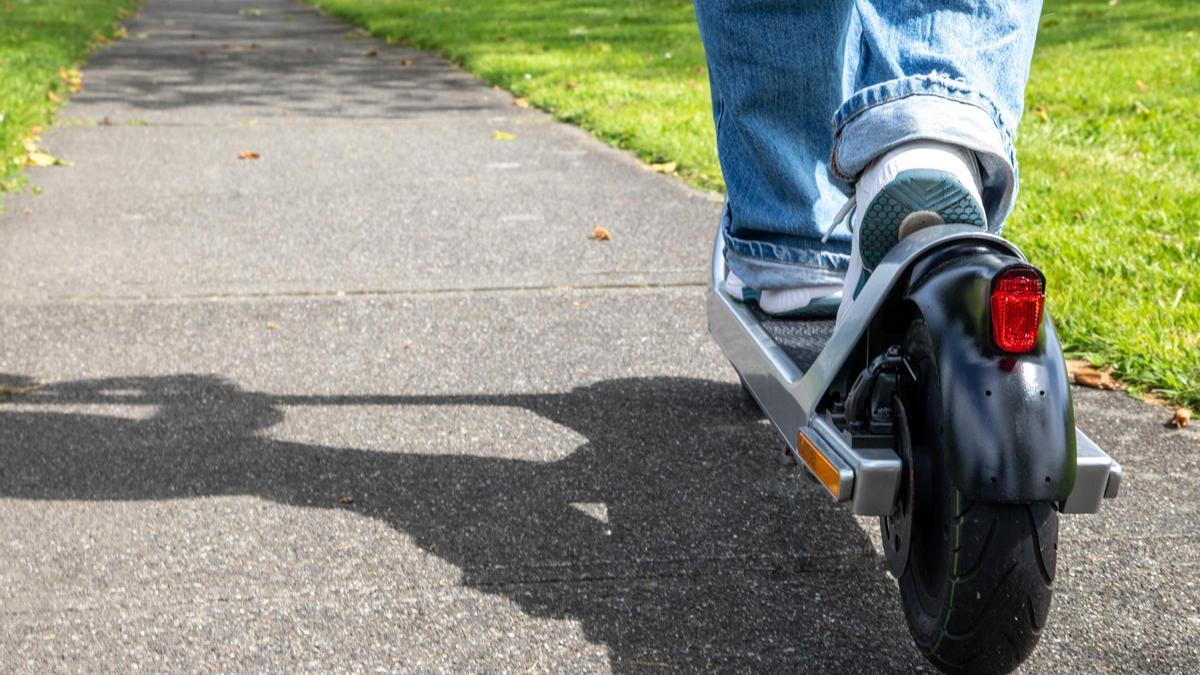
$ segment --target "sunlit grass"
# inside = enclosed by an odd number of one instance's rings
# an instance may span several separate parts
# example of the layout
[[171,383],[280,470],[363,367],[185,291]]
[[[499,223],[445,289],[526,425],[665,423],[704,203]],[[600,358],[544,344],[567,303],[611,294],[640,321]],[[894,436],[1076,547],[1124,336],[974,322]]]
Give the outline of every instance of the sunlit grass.
[[117,32],[114,22],[139,4],[141,0],[0,0],[0,193],[17,187],[26,152],[23,143],[32,128],[49,126],[57,104],[52,98],[66,99],[69,87],[60,76],[60,69],[76,66],[89,51],[104,40],[111,39]]

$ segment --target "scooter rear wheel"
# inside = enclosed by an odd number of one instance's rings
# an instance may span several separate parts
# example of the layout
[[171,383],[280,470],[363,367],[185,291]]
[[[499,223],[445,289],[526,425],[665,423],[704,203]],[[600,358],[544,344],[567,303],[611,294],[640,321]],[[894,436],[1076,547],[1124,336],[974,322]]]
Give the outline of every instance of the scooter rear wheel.
[[[1004,673],[1015,669],[1033,650],[1045,624],[1051,602],[1057,543],[1057,511],[1048,503],[1003,504],[972,501],[958,491],[949,477],[941,444],[942,400],[929,331],[922,319],[913,323],[906,338],[905,351],[919,379],[911,391],[901,393],[901,405],[895,406],[899,443],[910,443],[911,470],[906,466],[906,489],[913,491],[908,523],[900,524],[909,537],[907,559],[899,579],[902,605],[910,631],[919,649],[937,668],[950,673]],[[881,518],[885,536],[898,529],[894,517],[890,526]]]

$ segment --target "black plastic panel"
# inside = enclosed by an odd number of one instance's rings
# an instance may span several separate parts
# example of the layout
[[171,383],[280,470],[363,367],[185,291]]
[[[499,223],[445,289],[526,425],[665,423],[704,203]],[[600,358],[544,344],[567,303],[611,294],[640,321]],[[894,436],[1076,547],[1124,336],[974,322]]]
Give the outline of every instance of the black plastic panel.
[[834,330],[835,320],[825,320],[782,319],[773,317],[761,311],[757,306],[751,305],[751,311],[767,334],[776,342],[802,371],[807,371],[815,361]]

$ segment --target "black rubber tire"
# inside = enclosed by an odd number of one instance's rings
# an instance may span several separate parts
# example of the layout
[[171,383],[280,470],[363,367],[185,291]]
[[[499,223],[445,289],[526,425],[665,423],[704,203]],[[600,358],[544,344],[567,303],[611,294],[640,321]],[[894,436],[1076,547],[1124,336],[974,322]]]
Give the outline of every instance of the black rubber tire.
[[915,643],[932,664],[947,673],[1004,673],[1012,671],[1033,651],[1046,621],[1052,599],[1058,532],[1058,514],[1050,503],[1005,504],[973,502],[957,491],[948,474],[940,441],[942,405],[930,335],[922,319],[910,327],[904,346],[919,382],[901,396],[908,413],[900,422],[908,425],[912,440],[915,494],[909,559],[899,582],[903,610]]

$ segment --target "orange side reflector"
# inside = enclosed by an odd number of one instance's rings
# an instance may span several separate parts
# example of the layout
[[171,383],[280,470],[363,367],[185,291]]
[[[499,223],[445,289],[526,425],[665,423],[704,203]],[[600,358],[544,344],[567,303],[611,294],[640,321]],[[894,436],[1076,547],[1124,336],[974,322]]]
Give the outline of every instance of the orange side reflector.
[[807,437],[804,433],[799,433],[797,437],[797,452],[799,457],[822,484],[836,499],[840,498],[841,477],[840,473],[836,468]]

